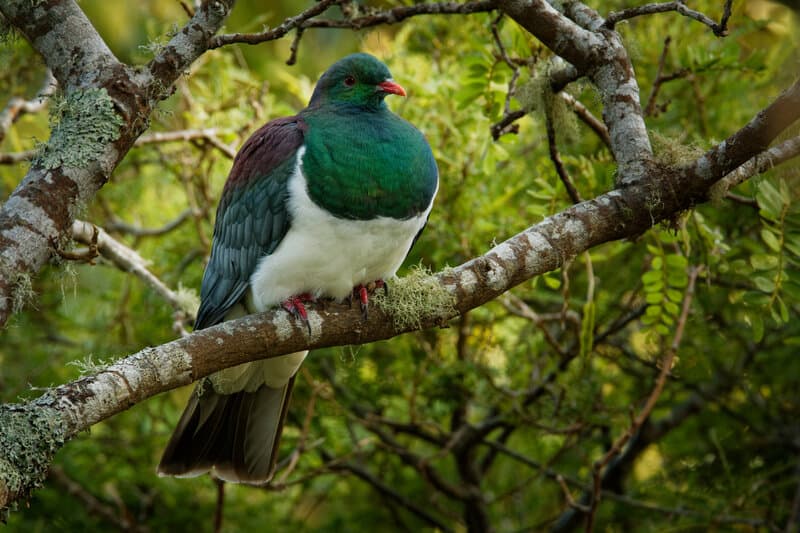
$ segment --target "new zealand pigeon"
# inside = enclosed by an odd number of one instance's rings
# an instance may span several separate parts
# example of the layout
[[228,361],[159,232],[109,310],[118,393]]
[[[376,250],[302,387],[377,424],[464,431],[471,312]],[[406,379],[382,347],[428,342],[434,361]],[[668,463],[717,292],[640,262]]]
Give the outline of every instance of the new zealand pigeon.
[[[361,53],[348,56],[333,64],[318,81],[308,106],[295,116],[276,119],[261,127],[246,141],[236,157],[217,210],[211,255],[202,280],[201,301],[194,329],[208,328],[221,322],[281,305],[301,320],[306,318],[304,303],[323,297],[342,300],[355,294],[366,311],[368,285],[393,277],[426,223],[438,186],[438,170],[429,145],[420,131],[388,109],[383,99],[390,94],[405,96],[405,90],[393,80],[387,67],[373,56]],[[212,470],[217,477],[232,482],[263,484],[271,479],[295,375],[308,352],[297,353],[241,365],[211,375],[196,387],[158,466],[159,475],[195,476]]]

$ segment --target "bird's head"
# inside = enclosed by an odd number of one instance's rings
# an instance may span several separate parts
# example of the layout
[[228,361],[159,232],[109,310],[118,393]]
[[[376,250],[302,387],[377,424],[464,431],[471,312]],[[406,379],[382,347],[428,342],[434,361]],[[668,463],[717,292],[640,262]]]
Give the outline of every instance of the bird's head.
[[357,53],[345,57],[332,65],[322,76],[316,86],[308,107],[314,107],[326,104],[348,104],[369,109],[380,109],[384,104],[384,97],[389,94],[394,94],[405,96],[405,90],[391,78],[391,74],[386,66],[376,58],[368,54],[362,53]]

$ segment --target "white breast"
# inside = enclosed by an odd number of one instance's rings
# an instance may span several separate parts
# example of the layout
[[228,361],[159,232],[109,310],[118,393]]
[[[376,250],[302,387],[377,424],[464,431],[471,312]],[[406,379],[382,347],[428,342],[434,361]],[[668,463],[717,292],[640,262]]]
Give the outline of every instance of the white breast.
[[291,296],[307,292],[317,296],[332,297],[340,300],[349,295],[355,286],[393,277],[403,261],[415,237],[425,223],[431,206],[418,216],[405,220],[381,217],[375,220],[365,221],[336,218],[316,205],[309,197],[302,171],[302,158],[305,148],[300,148],[297,155],[297,170],[291,178],[289,184],[291,227],[275,251],[261,259],[251,279],[251,287],[254,306],[260,311],[274,306]]

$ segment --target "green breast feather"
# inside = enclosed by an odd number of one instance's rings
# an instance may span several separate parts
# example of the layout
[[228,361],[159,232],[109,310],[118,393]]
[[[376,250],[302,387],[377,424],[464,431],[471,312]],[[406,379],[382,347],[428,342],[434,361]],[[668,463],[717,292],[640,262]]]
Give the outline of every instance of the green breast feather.
[[304,117],[309,126],[305,141],[306,150],[303,159],[303,170],[307,180],[309,197],[319,206],[340,218],[366,220],[382,217],[405,219],[418,215],[430,206],[437,185],[438,173],[430,147],[422,134],[412,125],[384,108],[378,112],[366,113],[358,109],[338,106],[334,109],[310,113]]

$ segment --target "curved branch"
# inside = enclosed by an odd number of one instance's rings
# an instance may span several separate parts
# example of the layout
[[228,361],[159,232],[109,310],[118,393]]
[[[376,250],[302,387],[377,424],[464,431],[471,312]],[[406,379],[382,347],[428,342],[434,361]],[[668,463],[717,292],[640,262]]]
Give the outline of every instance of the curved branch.
[[572,17],[577,23],[557,11],[546,0],[499,0],[498,5],[521,26],[528,31],[554,52],[573,65],[577,71],[586,75],[598,89],[603,103],[603,118],[608,130],[612,152],[619,166],[620,185],[627,185],[644,178],[652,162],[652,152],[640,103],[639,89],[630,59],[617,32],[601,28],[603,20],[598,15],[578,1],[567,5]]
[[[342,20],[313,18],[325,11],[338,1],[322,0],[302,13],[285,21],[275,28],[258,33],[246,34],[237,33],[217,36],[211,40],[210,49],[234,43],[256,44],[281,38],[293,29],[302,32],[310,28],[325,28],[358,30],[373,26],[395,24],[414,16],[423,15],[463,15],[481,12],[487,12],[496,9],[495,0],[475,0],[462,3],[454,2],[438,2],[395,7],[360,16],[346,17]],[[297,42],[292,45],[296,52]]]
[[[778,124],[787,127],[800,115],[800,85],[796,84],[741,129],[685,169],[653,169],[655,175],[571,207],[548,218],[489,250],[486,254],[424,280],[428,290],[444,291],[453,298],[453,306],[420,310],[417,322],[398,325],[390,314],[376,307],[365,323],[359,310],[336,304],[308,312],[308,329],[281,310],[252,315],[215,326],[160,346],[145,349],[95,373],[56,388],[27,403],[0,405],[0,425],[7,429],[0,436],[0,508],[24,497],[40,484],[53,455],[65,441],[93,425],[159,393],[184,385],[225,368],[251,361],[303,350],[350,344],[359,344],[390,338],[406,332],[439,326],[448,320],[485,303],[534,276],[554,270],[579,253],[606,242],[637,236],[662,220],[670,218],[709,197],[709,188],[732,170],[730,162],[755,157],[763,143],[770,143],[779,132],[774,122],[776,114],[792,114],[794,118],[782,116]],[[758,143],[743,143],[743,131],[755,136]],[[394,291],[394,299],[403,292]]]
[[114,169],[147,126],[155,101],[169,94],[171,85],[199,55],[207,49],[209,38],[219,29],[234,0],[204,1],[193,17],[150,64],[147,70],[139,71],[118,62],[74,0],[57,0],[33,7],[28,0],[8,0],[0,4],[0,13],[25,36],[43,57],[64,91],[68,110],[54,129],[43,153],[36,156],[25,178],[0,209],[0,326],[5,324],[14,309],[21,307],[20,288],[29,285],[29,280],[49,259],[54,250],[52,245],[70,232],[74,216],[105,183]]
[[134,250],[117,241],[102,229],[84,221],[76,220],[72,226],[72,237],[77,241],[95,247],[98,252],[110,261],[118,268],[123,271],[132,273],[148,285],[175,310],[192,314],[193,310],[186,310],[180,296],[166,285],[147,268],[145,260]]
[[304,22],[309,19],[322,13],[337,1],[335,0],[322,0],[296,16],[287,19],[274,29],[255,34],[229,34],[217,36],[210,40],[209,45],[209,49],[217,48],[229,44],[235,43],[256,44],[281,38],[293,29],[297,28],[302,31]]
[[639,16],[674,11],[686,17],[691,18],[711,28],[714,34],[718,37],[726,36],[728,34],[727,23],[732,11],[732,0],[726,0],[723,14],[719,24],[700,12],[688,8],[682,0],[677,1],[648,4],[610,13],[603,26],[611,30],[621,21]]

